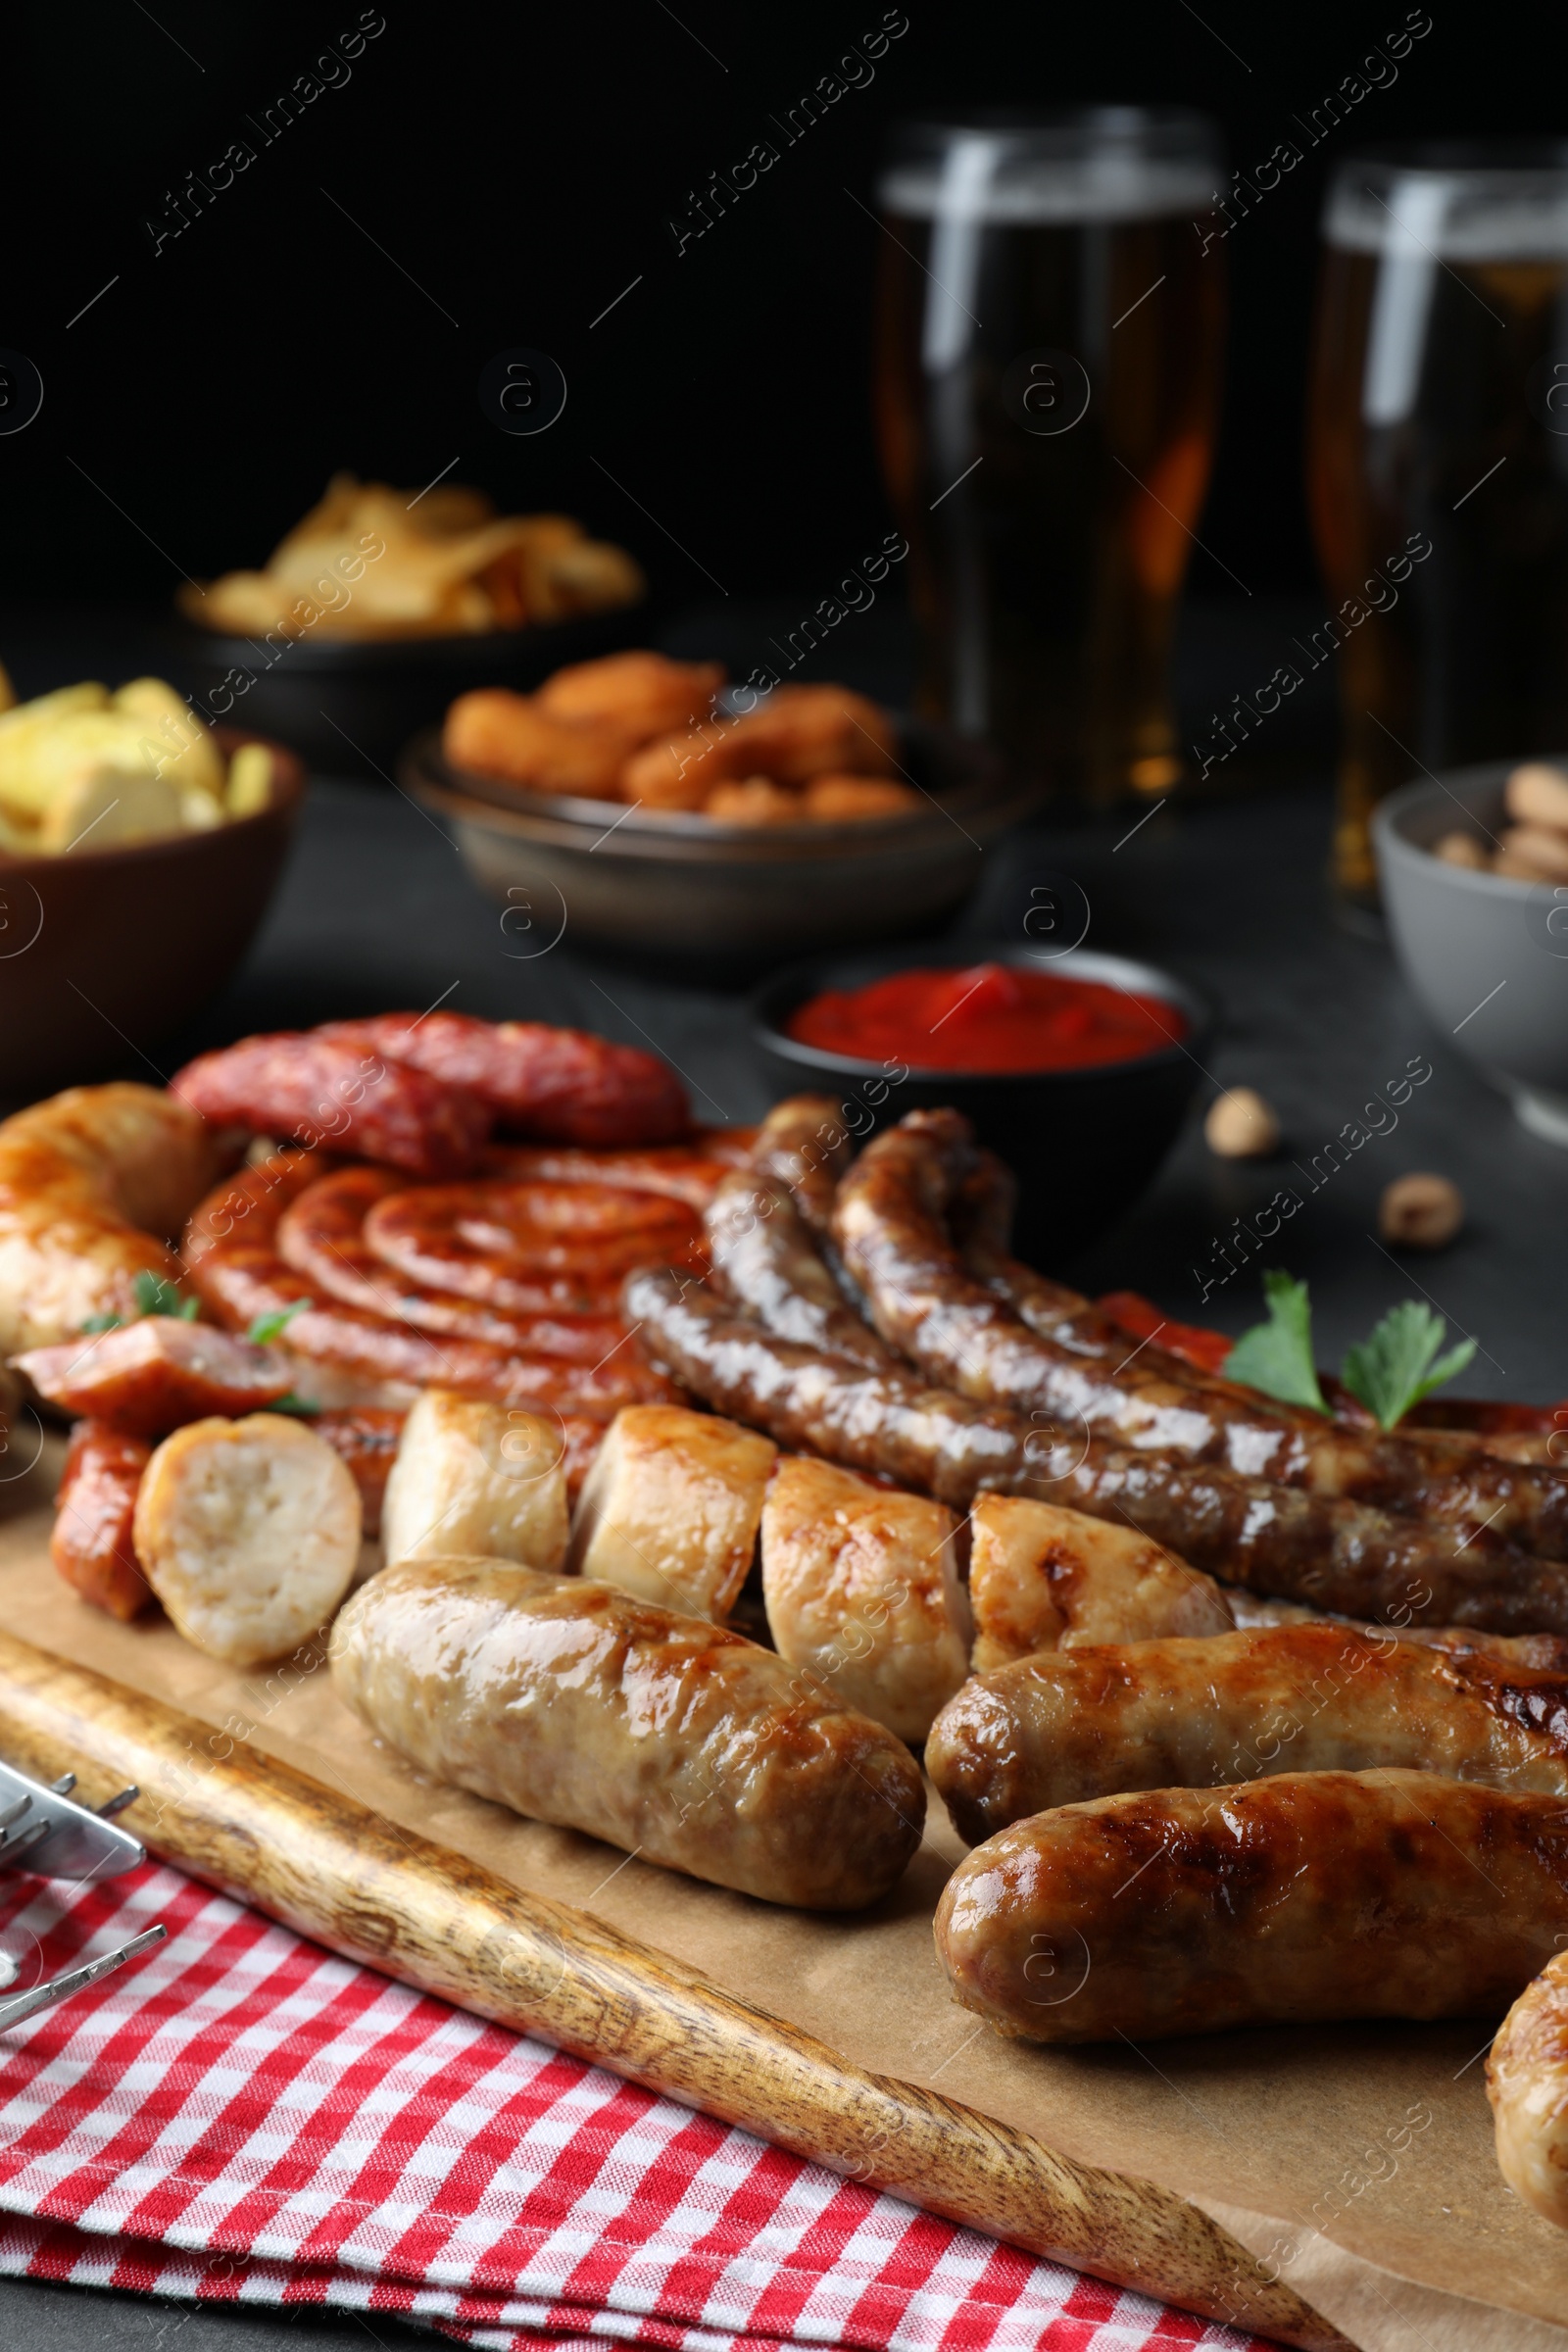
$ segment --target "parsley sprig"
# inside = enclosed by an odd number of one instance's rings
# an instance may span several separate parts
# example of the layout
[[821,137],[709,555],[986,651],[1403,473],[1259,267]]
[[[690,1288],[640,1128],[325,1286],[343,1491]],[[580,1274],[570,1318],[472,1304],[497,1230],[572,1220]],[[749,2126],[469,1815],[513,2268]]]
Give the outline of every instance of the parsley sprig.
[[[1388,1311],[1365,1340],[1348,1348],[1342,1369],[1343,1384],[1374,1416],[1383,1430],[1392,1430],[1420,1401],[1469,1365],[1476,1351],[1476,1341],[1467,1338],[1441,1354],[1447,1328],[1445,1318],[1425,1302],[1406,1300]],[[1328,1415],[1315,1365],[1308,1287],[1278,1268],[1262,1275],[1269,1319],[1243,1335],[1231,1351],[1224,1368],[1226,1376],[1283,1400]]]
[[[167,1316],[188,1321],[196,1320],[200,1310],[199,1299],[182,1296],[176,1284],[151,1270],[144,1269],[135,1276],[133,1286],[136,1313],[132,1320],[151,1315]],[[81,1326],[83,1333],[95,1335],[122,1327],[125,1319],[111,1311],[87,1319]]]

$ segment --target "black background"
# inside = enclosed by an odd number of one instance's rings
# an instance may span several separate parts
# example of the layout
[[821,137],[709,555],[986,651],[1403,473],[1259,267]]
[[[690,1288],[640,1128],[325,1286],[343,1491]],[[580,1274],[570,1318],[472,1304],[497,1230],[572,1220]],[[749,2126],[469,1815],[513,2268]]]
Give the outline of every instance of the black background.
[[[514,511],[561,507],[634,549],[674,605],[822,586],[885,529],[866,400],[874,224],[864,212],[887,121],[947,103],[1162,100],[1200,106],[1222,120],[1233,163],[1250,170],[1406,15],[1402,0],[1325,10],[1247,8],[1235,0],[1063,8],[906,0],[908,30],[738,205],[678,258],[668,224],[713,169],[723,172],[884,13],[880,4],[721,7],[714,0],[510,7],[384,0],[385,29],[270,147],[245,125],[361,16],[342,5],[31,0],[21,18],[30,57],[7,114],[0,341],[32,357],[47,385],[38,421],[0,443],[0,600],[164,598],[179,579],[260,562],[339,466],[414,488],[449,465]],[[1557,130],[1568,112],[1568,21],[1561,12],[1431,3],[1431,32],[1229,239],[1233,325],[1220,462],[1201,536],[1253,592],[1307,590],[1314,582],[1300,491],[1301,410],[1318,204],[1326,160],[1351,144],[1411,135]],[[506,438],[479,414],[474,387],[484,362],[507,345],[541,346],[563,364],[571,391],[562,421],[538,439]],[[156,256],[144,222],[237,136],[258,149],[256,162]],[[1199,596],[1239,597],[1225,570],[1200,555],[1191,581]],[[595,328],[588,323],[640,272],[643,281]]]

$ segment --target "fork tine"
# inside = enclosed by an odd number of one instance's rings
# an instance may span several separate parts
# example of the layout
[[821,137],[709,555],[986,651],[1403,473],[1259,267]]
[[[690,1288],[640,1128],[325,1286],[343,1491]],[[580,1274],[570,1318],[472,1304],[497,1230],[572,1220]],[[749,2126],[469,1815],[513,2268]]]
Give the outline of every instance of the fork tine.
[[0,2033],[40,2010],[77,1993],[150,1949],[166,1937],[168,1931],[161,1923],[97,1960],[64,1973],[0,2006]]

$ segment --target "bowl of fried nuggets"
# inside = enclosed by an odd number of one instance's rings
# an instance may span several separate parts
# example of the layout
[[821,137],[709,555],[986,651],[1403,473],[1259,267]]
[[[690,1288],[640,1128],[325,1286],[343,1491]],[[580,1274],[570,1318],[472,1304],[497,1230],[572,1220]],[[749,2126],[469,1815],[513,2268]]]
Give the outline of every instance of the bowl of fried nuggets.
[[525,899],[597,945],[693,961],[764,962],[806,948],[894,937],[927,928],[959,906],[978,881],[981,849],[1028,808],[1028,794],[988,747],[899,716],[843,684],[780,684],[764,695],[726,689],[722,665],[631,650],[560,670],[530,695],[492,686],[458,698],[443,726],[411,744],[400,768],[403,786],[451,825],[472,875],[491,897],[514,906]]

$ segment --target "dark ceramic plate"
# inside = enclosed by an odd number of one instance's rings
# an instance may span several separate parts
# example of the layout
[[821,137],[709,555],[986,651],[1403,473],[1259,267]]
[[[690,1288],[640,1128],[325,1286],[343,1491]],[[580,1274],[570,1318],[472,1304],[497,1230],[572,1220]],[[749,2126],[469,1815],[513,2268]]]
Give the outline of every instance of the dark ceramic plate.
[[[1058,1263],[1118,1220],[1147,1189],[1174,1142],[1196,1090],[1215,1015],[1210,1002],[1189,983],[1162,968],[1130,958],[1079,950],[1049,958],[1011,942],[931,946],[804,962],[758,988],[749,1006],[752,1033],[775,1098],[808,1090],[839,1095],[848,1123],[862,1136],[917,1107],[956,1106],[972,1119],[980,1140],[1007,1160],[1019,1182],[1017,1228],[1019,1254],[1045,1266]],[[891,1084],[884,1065],[823,1051],[789,1037],[785,1026],[792,1012],[823,989],[848,989],[910,968],[962,969],[988,960],[1102,982],[1165,1002],[1187,1025],[1180,1041],[1150,1054],[1080,1069],[996,1075],[921,1068]]]

